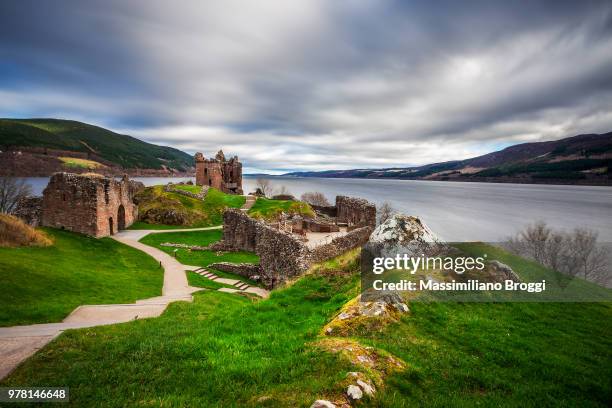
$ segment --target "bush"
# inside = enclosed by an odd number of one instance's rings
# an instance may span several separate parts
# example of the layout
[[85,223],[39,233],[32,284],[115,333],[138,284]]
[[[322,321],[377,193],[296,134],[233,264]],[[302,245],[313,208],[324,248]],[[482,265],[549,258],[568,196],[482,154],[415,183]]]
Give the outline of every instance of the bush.
[[44,233],[26,224],[18,218],[7,214],[0,214],[0,247],[11,247],[34,246],[49,246],[53,244],[53,241]]

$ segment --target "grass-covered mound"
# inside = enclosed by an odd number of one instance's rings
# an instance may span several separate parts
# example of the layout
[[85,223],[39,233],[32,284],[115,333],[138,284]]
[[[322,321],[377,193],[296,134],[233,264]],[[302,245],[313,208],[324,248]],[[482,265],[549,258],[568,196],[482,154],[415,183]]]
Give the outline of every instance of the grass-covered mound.
[[0,326],[52,322],[60,321],[79,305],[86,304],[98,304],[129,303],[139,299],[160,295],[163,281],[163,271],[155,260],[141,252],[108,238],[96,239],[75,233],[45,228],[43,232],[54,240],[53,246],[43,247],[0,248],[0,286],[2,293],[0,297]]
[[258,197],[257,200],[253,206],[248,212],[251,217],[260,219],[271,220],[276,218],[283,212],[289,214],[296,214],[314,218],[315,214],[309,204],[301,201],[283,200],[273,200],[262,197]]
[[[205,227],[219,225],[223,222],[223,211],[228,208],[240,208],[244,203],[246,199],[242,196],[227,194],[213,188],[209,189],[204,200],[191,197],[174,192],[164,191],[164,186],[152,186],[145,189],[136,196],[139,208],[139,218],[141,222],[134,225],[131,229],[142,228],[149,229],[147,224],[156,225],[172,225],[182,227]],[[201,186],[190,186],[184,185],[179,187],[196,194],[201,190]]]
[[46,246],[50,246],[53,242],[47,234],[28,225],[18,218],[11,215],[0,213],[0,247]]
[[[79,406],[99,406],[101,400],[110,406],[156,405],[173,406],[255,406],[285,407],[308,406],[316,399],[336,396],[344,392],[348,372],[366,370],[342,353],[324,351],[324,344],[354,344],[353,350],[367,350],[371,355],[394,356],[405,364],[402,369],[389,371],[372,399],[365,399],[359,406],[384,407],[419,406],[607,406],[611,396],[612,352],[612,306],[608,303],[412,303],[410,312],[395,323],[376,330],[357,332],[350,338],[323,337],[321,329],[347,301],[359,293],[358,264],[349,258],[326,263],[287,288],[274,291],[270,299],[257,302],[233,295],[210,291],[195,294],[195,303],[175,303],[159,318],[67,332],[16,370],[1,386],[51,385],[60,384],[71,387],[71,404]],[[520,258],[508,257],[506,262],[520,273]]]

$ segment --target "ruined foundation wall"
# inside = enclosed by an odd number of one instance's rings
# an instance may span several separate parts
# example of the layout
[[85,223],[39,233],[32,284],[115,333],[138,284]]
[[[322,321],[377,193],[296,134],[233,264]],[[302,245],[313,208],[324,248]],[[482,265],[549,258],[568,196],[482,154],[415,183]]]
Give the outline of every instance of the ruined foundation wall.
[[376,206],[365,199],[342,196],[336,196],[337,222],[340,223],[345,223],[351,226],[365,226],[376,227]]
[[227,249],[234,250],[241,250],[255,252],[260,258],[261,279],[269,287],[273,287],[285,281],[289,278],[305,272],[309,266],[308,258],[309,254],[308,248],[304,244],[291,234],[273,228],[260,221],[253,219],[239,210],[229,209],[224,214],[223,241],[222,246]]
[[343,236],[334,239],[329,243],[315,248],[311,251],[310,260],[313,263],[321,262],[338,256],[350,250],[361,246],[368,242],[368,240],[373,230],[373,227],[361,227],[350,232]]

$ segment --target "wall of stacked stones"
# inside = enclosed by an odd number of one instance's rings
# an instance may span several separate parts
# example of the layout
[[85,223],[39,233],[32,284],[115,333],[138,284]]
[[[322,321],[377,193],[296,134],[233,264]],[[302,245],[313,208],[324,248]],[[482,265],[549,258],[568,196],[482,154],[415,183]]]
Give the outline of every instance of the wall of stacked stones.
[[42,213],[42,204],[43,196],[30,196],[20,199],[14,212],[14,215],[20,218],[28,224],[35,227],[39,226],[40,224]]
[[137,218],[137,206],[133,204],[132,199],[133,192],[139,186],[130,184],[127,179],[120,181],[102,177],[90,177],[67,173],[55,173],[43,193],[41,225],[64,229],[97,237],[107,236],[111,234],[110,218],[112,218],[112,232],[116,233],[119,229],[119,208],[123,206],[125,223],[124,227],[131,225]]
[[340,223],[346,223],[352,226],[367,226],[376,227],[376,209],[375,205],[364,199],[344,196],[336,196],[337,222]]
[[321,262],[338,256],[350,250],[361,246],[368,242],[368,240],[374,228],[368,226],[355,229],[343,236],[333,239],[330,243],[322,245],[313,249],[310,254],[310,261],[314,263]]

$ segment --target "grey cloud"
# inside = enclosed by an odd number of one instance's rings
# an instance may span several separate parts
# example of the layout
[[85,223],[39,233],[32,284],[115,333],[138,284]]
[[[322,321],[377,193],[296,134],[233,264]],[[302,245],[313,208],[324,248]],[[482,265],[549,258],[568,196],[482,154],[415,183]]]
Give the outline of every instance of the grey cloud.
[[115,1],[1,2],[0,7],[0,114],[74,117],[108,126],[160,144],[172,145],[190,151],[237,150],[251,167],[261,169],[317,169],[407,165],[470,157],[513,142],[567,136],[577,133],[610,131],[612,122],[612,6],[605,1],[471,2],[335,1],[314,0],[247,2],[243,1]]

